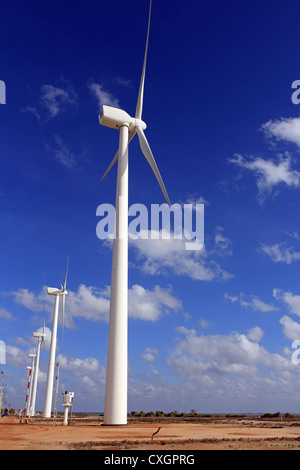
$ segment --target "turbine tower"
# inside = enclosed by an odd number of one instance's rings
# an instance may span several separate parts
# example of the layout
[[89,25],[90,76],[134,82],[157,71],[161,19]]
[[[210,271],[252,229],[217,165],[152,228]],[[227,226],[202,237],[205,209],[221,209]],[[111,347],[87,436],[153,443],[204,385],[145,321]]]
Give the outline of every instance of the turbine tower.
[[118,159],[118,165],[116,199],[115,236],[113,246],[109,325],[106,380],[104,418],[104,425],[127,425],[127,381],[128,341],[128,144],[137,132],[141,150],[151,167],[157,179],[168,204],[170,204],[169,197],[144,132],[146,125],[142,118],[145,76],[147,59],[152,4],[150,0],[149,17],[145,52],[135,117],[132,117],[123,110],[104,105],[99,119],[101,125],[119,130],[119,147],[118,151],[101,180],[105,177]]
[[36,356],[34,373],[33,380],[33,384],[31,401],[29,409],[30,415],[31,416],[35,416],[36,395],[37,389],[37,385],[39,372],[40,350],[45,340],[46,335],[45,332],[45,319],[44,321],[43,328],[43,332],[34,332],[33,335],[37,339]]
[[51,412],[53,392],[54,371],[55,365],[55,360],[57,337],[58,314],[59,308],[59,300],[62,296],[62,330],[63,332],[64,321],[65,297],[68,293],[66,289],[67,278],[68,272],[68,261],[64,284],[63,286],[59,278],[61,289],[53,288],[48,288],[47,291],[48,295],[52,295],[55,296],[55,302],[51,340],[49,355],[48,366],[47,382],[46,386],[44,406],[43,415],[44,418],[51,418]]

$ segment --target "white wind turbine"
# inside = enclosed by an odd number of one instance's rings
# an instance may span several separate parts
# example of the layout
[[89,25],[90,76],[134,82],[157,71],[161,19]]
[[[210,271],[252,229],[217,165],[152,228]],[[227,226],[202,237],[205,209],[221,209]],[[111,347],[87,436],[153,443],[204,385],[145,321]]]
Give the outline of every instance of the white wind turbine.
[[59,300],[62,296],[62,330],[63,332],[64,321],[65,297],[68,293],[66,289],[67,278],[68,272],[68,262],[64,284],[63,286],[59,278],[61,289],[53,288],[47,288],[47,294],[55,296],[55,302],[51,340],[49,355],[48,366],[47,382],[46,386],[44,406],[43,415],[44,418],[51,418],[51,412],[53,392],[53,385],[55,364],[55,360],[57,337],[58,314],[59,308]]
[[37,391],[37,387],[39,371],[40,351],[42,345],[44,344],[46,335],[45,332],[45,318],[44,320],[42,333],[38,331],[33,333],[33,336],[37,339],[36,356],[34,373],[33,380],[33,384],[31,401],[29,409],[30,413],[30,416],[35,416],[36,395]]
[[109,326],[106,381],[104,417],[104,425],[122,425],[127,424],[127,400],[128,320],[128,144],[137,132],[142,152],[150,165],[156,177],[168,204],[170,204],[168,195],[144,132],[146,125],[142,118],[145,76],[149,38],[152,0],[150,0],[149,17],[145,53],[135,117],[131,117],[123,110],[104,105],[99,119],[101,125],[119,130],[119,149],[103,177],[101,182],[118,159],[118,168],[116,197],[115,236],[113,246]]

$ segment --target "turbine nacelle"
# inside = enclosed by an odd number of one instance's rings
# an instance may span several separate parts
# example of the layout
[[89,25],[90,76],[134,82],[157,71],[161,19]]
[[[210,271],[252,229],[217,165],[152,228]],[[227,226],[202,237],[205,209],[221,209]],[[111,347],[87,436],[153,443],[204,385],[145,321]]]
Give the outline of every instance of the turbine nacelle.
[[63,296],[69,293],[65,290],[61,290],[57,288],[53,288],[49,287],[47,289],[47,293],[50,295],[59,295]]
[[34,332],[33,335],[33,337],[40,338],[44,338],[47,336],[45,335],[47,334],[43,333]]
[[105,105],[103,105],[101,113],[99,117],[100,124],[107,127],[115,129],[119,129],[123,126],[127,126],[130,131],[134,131],[138,126],[144,130],[147,128],[146,123],[140,119],[132,118],[128,113],[123,110]]
[[48,295],[59,295],[61,291],[59,290],[61,289],[48,287],[47,290]]

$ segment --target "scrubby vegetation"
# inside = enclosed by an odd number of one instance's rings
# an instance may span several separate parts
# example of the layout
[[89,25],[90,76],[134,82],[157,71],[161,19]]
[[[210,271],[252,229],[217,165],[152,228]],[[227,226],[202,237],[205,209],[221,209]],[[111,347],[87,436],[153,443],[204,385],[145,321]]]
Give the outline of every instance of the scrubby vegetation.
[[[131,411],[130,416],[133,417],[158,417],[185,418],[189,417],[196,418],[215,418],[219,416],[221,417],[221,415],[213,414],[209,414],[197,413],[193,408],[189,413],[181,412],[179,412],[176,410],[170,412],[158,411],[146,411],[148,412],[141,411],[139,412],[135,411]],[[241,418],[246,417],[246,415],[240,414],[227,414],[225,417]]]

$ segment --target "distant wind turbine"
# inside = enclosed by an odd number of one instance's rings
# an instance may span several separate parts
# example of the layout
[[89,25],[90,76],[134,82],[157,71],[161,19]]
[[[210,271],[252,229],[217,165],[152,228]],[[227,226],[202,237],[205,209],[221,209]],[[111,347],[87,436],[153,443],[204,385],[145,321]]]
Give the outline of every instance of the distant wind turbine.
[[144,132],[146,125],[142,118],[145,77],[150,27],[152,0],[150,0],[149,17],[145,53],[137,103],[135,117],[132,117],[123,110],[104,105],[99,119],[101,125],[119,130],[119,149],[101,180],[106,176],[118,159],[118,166],[116,200],[115,237],[113,247],[109,327],[106,382],[104,416],[104,425],[122,425],[127,424],[127,397],[128,325],[128,144],[137,132],[141,150],[151,167],[156,177],[168,204],[170,204],[169,197]]
[[33,385],[31,402],[30,407],[30,416],[35,416],[36,396],[39,371],[40,351],[42,345],[44,344],[46,335],[45,332],[45,318],[44,320],[42,333],[40,332],[34,332],[33,335],[37,339],[36,356],[34,373],[33,380]]
[[58,314],[59,308],[59,300],[62,296],[62,331],[63,333],[64,321],[65,301],[65,297],[68,293],[66,289],[67,278],[68,272],[68,267],[69,261],[68,259],[64,284],[63,286],[59,278],[61,289],[53,288],[47,288],[47,294],[55,296],[55,302],[51,340],[49,355],[48,366],[47,382],[46,386],[44,406],[43,415],[44,418],[51,418],[51,412],[53,392],[53,384],[54,378],[55,360],[57,337]]

